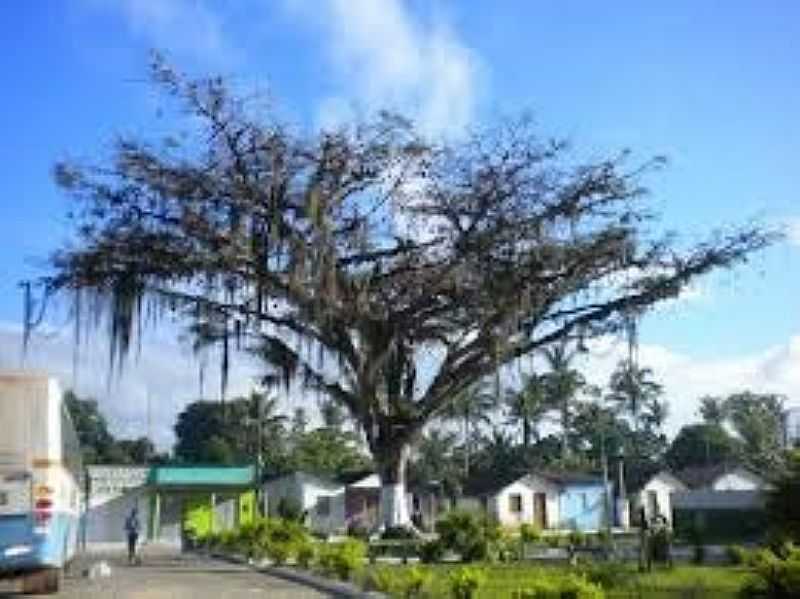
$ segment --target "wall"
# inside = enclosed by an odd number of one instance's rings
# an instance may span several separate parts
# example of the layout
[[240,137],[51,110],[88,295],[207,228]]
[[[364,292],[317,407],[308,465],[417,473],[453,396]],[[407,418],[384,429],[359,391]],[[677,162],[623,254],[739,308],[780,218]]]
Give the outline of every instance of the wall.
[[[510,526],[518,526],[523,523],[534,524],[534,494],[543,491],[546,495],[546,528],[553,528],[559,520],[559,501],[556,487],[538,479],[527,478],[515,482],[502,489],[489,503],[489,509],[491,514],[499,520],[502,524]],[[510,497],[516,494],[522,495],[522,511],[518,514],[513,513],[510,508]]]
[[[318,482],[310,480],[303,485],[303,501],[304,509],[308,510],[308,524],[312,530],[328,534],[344,532],[346,528],[345,517],[345,492],[344,487],[332,487],[324,486]],[[320,499],[325,497],[329,499],[329,511],[327,515],[320,512]]]
[[126,541],[124,522],[133,507],[138,507],[139,517],[142,527],[141,536],[143,540],[149,536],[150,508],[151,503],[145,487],[150,468],[131,466],[88,466],[90,492],[88,508],[85,515],[85,540],[88,545],[98,547],[109,545],[124,545]]
[[650,480],[634,498],[634,504],[633,508],[635,517],[638,518],[639,508],[644,506],[646,518],[650,519],[658,514],[651,513],[647,492],[652,491],[656,492],[658,506],[660,515],[665,517],[670,526],[672,522],[672,494],[678,490],[674,484],[662,477],[656,476]]
[[[326,533],[340,532],[346,528],[345,519],[345,504],[344,487],[326,484],[326,482],[300,473],[294,473],[265,483],[264,488],[267,506],[267,513],[273,517],[278,516],[278,509],[281,499],[286,499],[297,503],[300,509],[307,512],[307,524],[315,531]],[[321,497],[331,497],[331,509],[329,516],[324,516],[318,513],[319,501]]]
[[598,530],[603,526],[604,508],[604,496],[602,484],[597,485],[569,485],[561,492],[559,505],[560,509],[560,527],[566,529],[576,529],[582,531],[593,531]]

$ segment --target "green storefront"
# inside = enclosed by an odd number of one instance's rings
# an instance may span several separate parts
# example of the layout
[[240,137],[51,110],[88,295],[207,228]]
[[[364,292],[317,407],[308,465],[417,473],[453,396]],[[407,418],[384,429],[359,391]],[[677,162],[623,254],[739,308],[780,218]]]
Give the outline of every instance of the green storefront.
[[257,516],[255,471],[253,467],[164,466],[152,468],[148,482],[149,499],[150,503],[149,509],[148,538],[153,542],[180,543],[185,539],[187,534],[205,534],[234,528],[253,520]]

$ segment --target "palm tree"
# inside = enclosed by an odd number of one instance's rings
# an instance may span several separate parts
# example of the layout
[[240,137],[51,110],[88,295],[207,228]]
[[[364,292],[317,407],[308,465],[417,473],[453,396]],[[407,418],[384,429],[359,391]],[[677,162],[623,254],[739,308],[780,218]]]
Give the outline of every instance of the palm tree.
[[[628,415],[635,432],[640,431],[640,425],[648,423],[643,419],[642,413],[643,409],[656,403],[663,392],[663,387],[653,380],[653,371],[646,367],[640,367],[630,360],[621,360],[612,375],[609,384],[609,392],[607,396],[607,401],[617,405],[619,411]],[[662,418],[666,418],[665,412]]]
[[660,431],[664,425],[669,415],[669,404],[664,401],[660,401],[656,396],[648,402],[642,415],[645,427],[656,431]]
[[485,380],[467,388],[459,394],[449,406],[443,416],[448,419],[462,423],[462,430],[464,446],[464,475],[468,476],[469,472],[474,432],[479,424],[491,422],[490,414],[497,406],[496,395],[489,390],[489,385]]
[[585,379],[579,371],[572,367],[572,363],[578,353],[577,349],[570,350],[567,342],[562,342],[544,349],[542,353],[550,371],[545,376],[545,383],[550,405],[559,408],[562,433],[562,460],[566,460],[569,453],[569,442],[570,420],[572,405],[576,395],[586,384]]
[[538,440],[538,424],[544,416],[552,407],[548,400],[546,382],[543,376],[533,373],[524,377],[522,387],[518,390],[508,390],[504,399],[509,418],[506,423],[513,424],[520,423],[522,428],[523,447],[528,448],[532,439]]
[[456,497],[460,492],[462,482],[462,473],[459,468],[455,456],[455,448],[457,441],[457,434],[439,429],[434,429],[428,431],[418,440],[413,461],[413,470],[419,482],[427,484],[436,481],[441,485],[441,489],[448,497]]

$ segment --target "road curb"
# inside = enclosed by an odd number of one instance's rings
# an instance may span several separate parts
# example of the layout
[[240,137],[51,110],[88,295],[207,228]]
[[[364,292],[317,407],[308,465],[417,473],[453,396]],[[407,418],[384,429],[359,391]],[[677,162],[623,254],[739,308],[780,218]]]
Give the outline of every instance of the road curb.
[[213,558],[249,567],[253,571],[307,586],[321,592],[328,593],[338,597],[350,599],[389,599],[387,595],[374,591],[364,591],[352,583],[337,581],[315,575],[305,571],[283,566],[269,566],[253,564],[246,558],[212,552],[208,555]]

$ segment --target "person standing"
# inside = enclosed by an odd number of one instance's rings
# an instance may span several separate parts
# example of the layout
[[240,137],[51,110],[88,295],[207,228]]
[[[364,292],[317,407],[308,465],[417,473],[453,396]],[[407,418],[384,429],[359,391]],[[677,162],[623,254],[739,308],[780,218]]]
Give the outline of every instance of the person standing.
[[136,550],[139,535],[140,525],[137,508],[133,507],[125,522],[125,530],[127,535],[128,547],[128,560],[129,564],[134,564],[138,559]]

